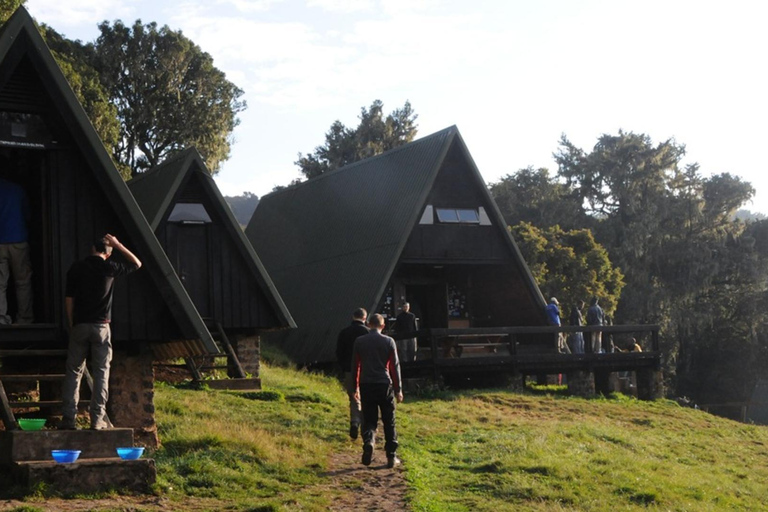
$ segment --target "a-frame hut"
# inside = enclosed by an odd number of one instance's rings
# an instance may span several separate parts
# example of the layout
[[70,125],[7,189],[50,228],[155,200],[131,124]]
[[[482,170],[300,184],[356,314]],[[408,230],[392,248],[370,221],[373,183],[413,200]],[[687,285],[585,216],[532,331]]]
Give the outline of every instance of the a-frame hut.
[[263,197],[245,231],[279,289],[299,328],[280,339],[285,350],[300,364],[321,364],[334,361],[337,333],[350,322],[351,312],[359,306],[394,318],[403,302],[409,301],[423,328],[457,328],[544,325],[544,300],[456,127],[450,127],[414,142]]
[[23,349],[30,355],[37,348],[66,348],[64,293],[66,273],[73,262],[86,256],[94,236],[107,232],[114,234],[142,259],[143,268],[115,284],[112,328],[115,351],[112,368],[109,413],[114,425],[135,428],[156,439],[152,403],[152,353],[161,357],[194,355],[217,351],[214,342],[130,192],[120,176],[97,134],[26,10],[20,7],[0,31],[0,156],[3,160],[0,177],[23,186],[31,205],[30,240],[33,268],[34,324],[3,327],[0,331],[0,353],[2,372],[31,370],[34,365],[44,366],[43,356],[11,361],[3,356],[19,354],[5,349]]
[[296,327],[294,322],[277,290],[206,168],[204,161],[196,149],[190,148],[168,159],[160,165],[130,181],[129,187],[201,316],[212,324],[224,330],[246,372],[258,377],[258,364],[259,334],[266,331]]

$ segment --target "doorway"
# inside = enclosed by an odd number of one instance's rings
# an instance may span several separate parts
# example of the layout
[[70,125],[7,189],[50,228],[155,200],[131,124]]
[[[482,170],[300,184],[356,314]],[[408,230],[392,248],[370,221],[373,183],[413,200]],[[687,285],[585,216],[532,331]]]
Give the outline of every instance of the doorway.
[[168,239],[167,248],[167,253],[181,281],[199,313],[203,317],[211,317],[210,285],[209,244],[209,224],[197,223],[168,223],[167,232]]
[[447,295],[447,285],[444,283],[436,283],[434,284],[410,284],[406,285],[406,299],[411,305],[411,310],[419,320],[419,329],[432,328],[447,328],[448,324]]

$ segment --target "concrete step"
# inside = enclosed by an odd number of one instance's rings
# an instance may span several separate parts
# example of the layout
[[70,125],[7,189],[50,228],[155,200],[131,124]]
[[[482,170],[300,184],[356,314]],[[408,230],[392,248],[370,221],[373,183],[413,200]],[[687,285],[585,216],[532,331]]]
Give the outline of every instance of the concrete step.
[[153,459],[124,460],[117,458],[105,458],[99,459],[79,460],[75,463],[61,464],[51,461],[33,461],[13,463],[11,470],[17,483],[28,488],[45,482],[47,490],[65,494],[88,493],[115,490],[124,490],[141,493],[149,493],[156,480],[156,467]]
[[17,462],[34,461],[52,461],[51,450],[58,449],[81,450],[79,461],[91,459],[113,458],[117,456],[116,447],[133,447],[133,429],[125,428],[104,430],[57,430],[23,431],[19,430],[0,432],[0,464],[7,465]]
[[232,379],[228,379],[206,380],[200,382],[206,385],[211,389],[222,390],[261,390],[261,382],[260,378],[234,378]]

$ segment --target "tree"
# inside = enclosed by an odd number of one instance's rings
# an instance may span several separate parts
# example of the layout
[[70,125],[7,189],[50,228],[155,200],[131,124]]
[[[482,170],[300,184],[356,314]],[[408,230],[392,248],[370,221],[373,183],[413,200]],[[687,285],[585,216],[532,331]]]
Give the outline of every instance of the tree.
[[549,175],[549,171],[545,168],[534,169],[529,167],[506,176],[496,183],[489,184],[489,189],[504,218],[508,225],[514,225],[524,221],[540,228],[546,228],[558,225],[566,230],[589,225],[591,218],[582,211],[579,200],[570,188]]
[[[98,73],[90,64],[93,60],[93,49],[77,41],[70,41],[47,25],[41,25],[40,30],[60,68],[77,97],[106,148],[109,150],[117,144],[120,136],[120,123],[117,116],[117,109],[109,100],[109,95],[102,85]],[[116,161],[117,166],[122,176],[126,180],[130,178],[130,168],[126,165]]]
[[601,305],[608,315],[614,315],[624,284],[622,272],[613,266],[604,247],[597,243],[589,229],[584,229],[564,231],[558,226],[541,229],[522,221],[510,229],[540,288],[545,291],[547,296],[556,296],[561,303],[569,308],[582,300],[588,302],[591,297],[599,297]]
[[[715,389],[732,400],[743,399],[747,376],[755,365],[724,347],[746,347],[755,345],[755,326],[764,320],[759,308],[753,307],[766,292],[766,270],[745,236],[745,224],[733,220],[735,213],[755,192],[751,185],[727,173],[704,178],[696,163],[681,167],[684,148],[671,139],[655,146],[649,136],[620,132],[618,136],[603,135],[590,153],[575,147],[564,136],[558,154],[559,174],[578,196],[586,212],[595,219],[594,232],[597,239],[608,250],[611,260],[624,270],[627,284],[619,304],[617,316],[624,323],[657,323],[661,325],[661,348],[666,358],[667,381],[685,391],[696,390],[702,400]],[[735,369],[741,365],[743,370],[724,374],[723,368]]]
[[0,0],[0,23],[4,24],[17,9],[21,6],[26,3],[26,0]]
[[416,116],[407,100],[402,109],[397,109],[384,118],[383,113],[383,103],[379,100],[375,100],[369,109],[361,107],[360,124],[356,129],[350,129],[338,120],[333,123],[325,136],[325,144],[315,148],[314,153],[303,155],[299,153],[296,163],[306,178],[310,179],[357,161],[379,154],[412,141],[417,133]]
[[93,66],[98,72],[111,100],[116,106],[121,125],[120,135],[112,150],[116,160],[128,166],[134,175],[158,164],[169,155],[189,146],[195,146],[204,158],[207,166],[215,174],[219,170],[221,163],[229,157],[232,131],[239,122],[237,114],[246,108],[245,102],[240,100],[243,91],[227,80],[224,73],[214,67],[212,58],[181,33],[166,26],[158,28],[156,23],[143,24],[139,19],[129,28],[118,20],[112,25],[105,21],[99,25],[100,35],[92,47]]

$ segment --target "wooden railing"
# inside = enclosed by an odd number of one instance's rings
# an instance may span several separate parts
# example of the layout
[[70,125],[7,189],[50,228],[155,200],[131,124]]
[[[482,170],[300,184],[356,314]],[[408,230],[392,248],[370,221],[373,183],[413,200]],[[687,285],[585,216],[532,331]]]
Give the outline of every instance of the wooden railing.
[[[496,366],[524,372],[540,370],[544,372],[557,371],[568,371],[572,369],[601,367],[606,369],[623,366],[628,368],[658,364],[660,360],[659,345],[659,325],[621,325],[617,326],[518,326],[448,329],[425,329],[408,333],[390,334],[395,340],[413,338],[418,338],[419,353],[416,362],[403,362],[403,368],[431,366],[436,376],[441,368],[450,367],[455,370],[468,367]],[[556,352],[555,333],[583,332],[588,346],[588,333],[597,331],[607,334],[634,334],[639,339],[645,334],[645,351],[641,353],[561,354]],[[551,341],[523,340],[531,335],[543,335],[552,334]],[[534,348],[521,353],[521,347]],[[606,340],[604,334],[603,347]]]

